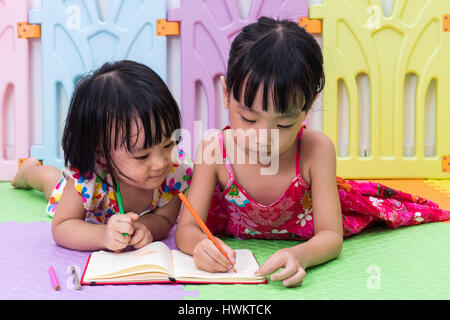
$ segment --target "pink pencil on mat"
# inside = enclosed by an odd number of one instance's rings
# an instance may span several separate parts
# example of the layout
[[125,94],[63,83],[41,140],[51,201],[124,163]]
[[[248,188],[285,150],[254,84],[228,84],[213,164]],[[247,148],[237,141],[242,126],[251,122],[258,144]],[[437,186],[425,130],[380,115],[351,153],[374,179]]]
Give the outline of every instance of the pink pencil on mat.
[[59,290],[60,288],[55,272],[54,268],[53,267],[49,267],[49,272],[52,285],[55,290]]

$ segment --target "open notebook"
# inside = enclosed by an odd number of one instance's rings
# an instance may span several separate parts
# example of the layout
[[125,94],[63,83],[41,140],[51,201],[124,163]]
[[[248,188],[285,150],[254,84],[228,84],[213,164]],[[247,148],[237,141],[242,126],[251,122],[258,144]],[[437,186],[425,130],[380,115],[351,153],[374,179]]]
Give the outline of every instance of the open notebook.
[[164,283],[267,283],[267,278],[255,276],[254,273],[259,267],[258,263],[250,250],[242,249],[236,250],[236,261],[235,268],[237,272],[231,270],[226,273],[212,273],[197,269],[191,256],[184,253],[178,250],[172,250],[162,242],[158,241],[149,244],[142,248],[132,251],[117,253],[102,251],[98,251],[91,254],[86,265],[81,281],[83,285],[107,284]]

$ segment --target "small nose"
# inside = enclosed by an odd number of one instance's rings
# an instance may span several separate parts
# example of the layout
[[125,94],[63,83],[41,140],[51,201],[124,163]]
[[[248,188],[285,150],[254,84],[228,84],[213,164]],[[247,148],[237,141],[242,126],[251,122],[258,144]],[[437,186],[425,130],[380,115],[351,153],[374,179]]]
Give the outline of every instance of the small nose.
[[272,133],[273,128],[272,128],[266,127],[268,128],[263,128],[258,130],[258,144],[262,146],[269,146],[271,145]]
[[161,156],[153,156],[151,159],[150,164],[149,166],[152,171],[157,172],[163,171],[167,166],[168,162],[168,161],[165,157]]

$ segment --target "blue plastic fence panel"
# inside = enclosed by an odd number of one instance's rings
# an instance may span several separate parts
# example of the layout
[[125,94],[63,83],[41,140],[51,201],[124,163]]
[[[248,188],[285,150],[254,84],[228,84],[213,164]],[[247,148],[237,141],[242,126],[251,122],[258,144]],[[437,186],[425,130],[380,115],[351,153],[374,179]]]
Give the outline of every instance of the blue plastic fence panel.
[[83,75],[109,61],[115,61],[124,59],[133,60],[148,65],[166,81],[167,57],[166,37],[156,36],[156,19],[166,19],[166,0],[110,0],[107,16],[102,16],[98,0],[42,0],[42,9],[29,11],[29,24],[41,24],[42,52],[42,145],[31,146],[30,156],[43,160],[44,164],[51,165],[62,168],[64,164],[63,154],[60,146],[64,123],[70,99],[76,83]]

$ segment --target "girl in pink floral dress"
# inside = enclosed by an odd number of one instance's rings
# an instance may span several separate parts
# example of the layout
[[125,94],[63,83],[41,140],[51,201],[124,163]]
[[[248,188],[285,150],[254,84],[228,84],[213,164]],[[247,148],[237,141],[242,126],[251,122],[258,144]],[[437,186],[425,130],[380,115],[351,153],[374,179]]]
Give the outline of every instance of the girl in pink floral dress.
[[[391,228],[450,219],[450,213],[431,201],[371,182],[346,181],[336,176],[336,158],[334,145],[329,138],[320,133],[306,128],[302,123],[324,84],[321,49],[310,34],[293,22],[275,20],[264,17],[244,28],[231,45],[226,80],[222,77],[225,108],[230,112],[230,127],[206,137],[196,154],[193,179],[187,197],[214,234],[232,236],[243,239],[290,239],[304,241],[277,251],[266,260],[257,273],[264,276],[280,270],[271,276],[271,280],[282,280],[284,286],[299,286],[304,278],[306,268],[326,262],[338,256],[341,250],[343,238],[360,232],[374,223],[382,221]],[[197,267],[212,272],[228,272],[232,265],[202,232],[190,214],[183,207],[176,233],[176,241],[179,248],[193,257]],[[235,252],[219,239],[231,262],[235,263]],[[277,169],[270,174],[262,174],[273,165]],[[239,160],[239,151],[246,156]]]
[[[105,64],[79,82],[72,97],[62,141],[66,166],[62,171],[52,166],[40,166],[37,159],[31,158],[23,164],[12,183],[16,188],[32,188],[43,191],[48,201],[47,212],[52,218],[52,231],[55,242],[62,246],[78,250],[94,250],[107,249],[118,252],[128,245],[140,248],[153,241],[166,237],[178,218],[181,202],[176,195],[188,187],[192,174],[192,163],[187,155],[176,147],[178,142],[172,139],[172,133],[180,127],[180,113],[177,105],[167,87],[159,76],[147,66],[131,61],[124,60]],[[125,214],[120,214],[116,193],[116,184],[120,186]]]

